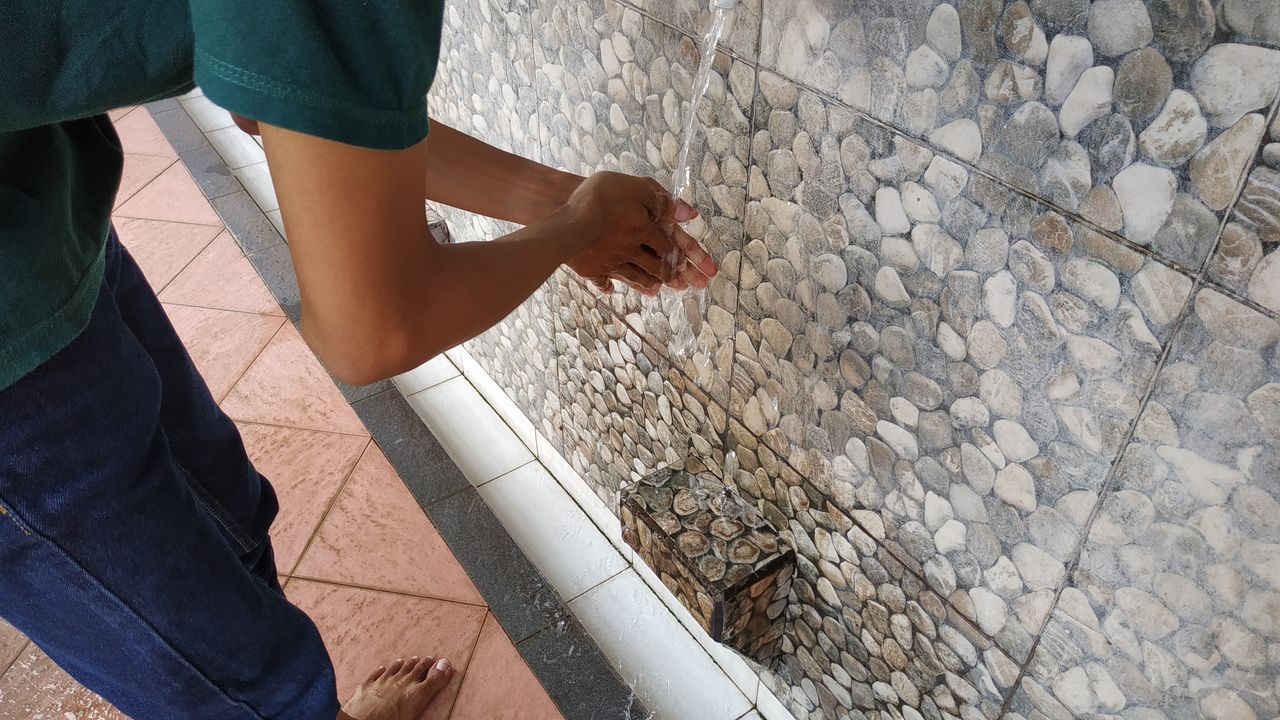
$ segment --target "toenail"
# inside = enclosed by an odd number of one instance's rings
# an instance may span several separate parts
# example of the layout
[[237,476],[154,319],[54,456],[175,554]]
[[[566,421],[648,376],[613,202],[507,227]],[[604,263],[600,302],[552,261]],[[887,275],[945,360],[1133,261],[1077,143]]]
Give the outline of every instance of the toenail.
[[448,672],[451,666],[451,665],[447,659],[440,659],[436,664],[436,669],[442,672]]

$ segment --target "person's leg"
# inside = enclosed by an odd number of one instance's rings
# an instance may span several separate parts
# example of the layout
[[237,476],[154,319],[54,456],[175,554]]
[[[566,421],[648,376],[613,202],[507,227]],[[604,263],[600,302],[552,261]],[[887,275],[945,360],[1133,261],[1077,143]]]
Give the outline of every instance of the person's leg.
[[209,512],[247,568],[274,589],[279,590],[276,568],[268,530],[279,508],[271,485],[252,466],[235,424],[220,410],[145,277],[112,231],[108,251],[109,279],[113,301],[122,321],[152,362],[161,386],[159,422],[174,462],[180,467],[201,505]]
[[113,246],[104,285],[89,326],[66,349],[0,395],[0,564],[7,572],[0,589],[0,614],[29,637],[74,677],[139,720],[170,718],[333,718],[338,708],[331,666],[315,625],[261,576],[250,572],[239,560],[246,548],[228,541],[228,532],[192,490],[193,477],[175,461],[161,423],[164,387],[153,361],[120,316],[113,297],[113,283],[127,259]]

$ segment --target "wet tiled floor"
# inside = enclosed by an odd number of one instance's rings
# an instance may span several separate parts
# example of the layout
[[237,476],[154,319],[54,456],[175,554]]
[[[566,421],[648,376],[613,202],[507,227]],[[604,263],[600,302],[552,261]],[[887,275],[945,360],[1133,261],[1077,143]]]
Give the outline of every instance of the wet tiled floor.
[[[237,422],[252,459],[277,490],[282,511],[271,531],[287,595],[316,621],[332,655],[343,699],[372,667],[396,656],[428,653],[450,657],[459,673],[426,715],[432,720],[554,720],[562,717],[422,510],[254,271],[145,109],[112,113],[127,154],[115,220],[119,234],[144,271],[223,409]],[[77,684],[16,630],[0,621],[0,720],[103,720],[125,717],[108,703]]]

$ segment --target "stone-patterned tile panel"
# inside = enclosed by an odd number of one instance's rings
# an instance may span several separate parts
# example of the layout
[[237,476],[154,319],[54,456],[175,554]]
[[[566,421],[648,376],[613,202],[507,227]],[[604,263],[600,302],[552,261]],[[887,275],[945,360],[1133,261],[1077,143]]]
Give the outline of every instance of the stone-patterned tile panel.
[[1107,471],[1135,419],[1164,343],[1189,294],[1192,280],[904,138],[858,118],[853,112],[768,73],[762,73],[752,190],[743,260],[731,413],[845,509],[869,508],[886,528],[888,547],[1017,660],[1025,660],[1066,573]]
[[1280,313],[1280,115],[1270,125],[1267,141],[1262,146],[1207,271],[1212,281],[1241,294],[1269,310]]
[[1265,114],[1280,90],[1280,50],[1248,43],[1280,44],[1280,5],[1266,0],[1216,3],[1158,0],[968,0],[954,2],[877,0],[856,3],[800,0],[766,4],[760,63],[838,98],[1014,185],[1190,268],[1198,269],[1212,248],[1220,219],[1263,135]]
[[876,514],[858,509],[852,516],[823,495],[744,426],[731,419],[728,445],[739,461],[733,480],[743,497],[757,506],[797,550],[797,568],[787,611],[789,620],[780,665],[762,670],[762,678],[798,719],[994,718],[1018,674],[1018,665],[928,586],[927,582],[882,545],[886,530]]
[[1280,716],[1280,324],[1213,290],[1203,288],[1180,329],[1135,434],[1120,463],[1116,491],[1105,498],[1069,587],[1064,590],[1012,708],[1022,717],[1208,718],[1214,720],[1253,720]]
[[723,438],[727,416],[723,407],[713,401],[636,334],[566,270],[557,285],[555,343],[559,357],[562,454],[611,510],[618,512],[620,487],[663,466],[693,461],[722,476],[724,459]]
[[[651,16],[668,24],[680,31],[698,38],[704,37],[710,25],[712,14],[712,0],[627,0]],[[755,63],[761,26],[761,11],[764,0],[744,0],[727,15],[725,27],[719,45],[746,61]]]
[[476,0],[472,2],[448,4],[445,14],[440,61],[429,99],[432,116],[501,149],[534,159],[541,157],[533,121],[538,107],[533,81],[533,42],[530,0]]
[[[652,176],[670,188],[679,156],[700,51],[696,41],[619,3],[595,1],[575,7],[547,2],[539,23],[543,58],[536,75],[547,88],[539,115],[544,127],[545,161],[584,174],[601,170],[616,170]],[[607,304],[722,404],[728,403],[728,384],[731,372],[733,322],[737,299],[737,269],[742,239],[750,145],[750,108],[755,89],[755,67],[719,52],[706,96],[701,103],[689,160],[691,184],[686,198],[706,215],[688,224],[685,230],[703,243],[722,268],[706,291],[667,295],[663,300],[645,299],[630,291],[603,296]],[[560,81],[568,84],[566,93],[554,87]]]

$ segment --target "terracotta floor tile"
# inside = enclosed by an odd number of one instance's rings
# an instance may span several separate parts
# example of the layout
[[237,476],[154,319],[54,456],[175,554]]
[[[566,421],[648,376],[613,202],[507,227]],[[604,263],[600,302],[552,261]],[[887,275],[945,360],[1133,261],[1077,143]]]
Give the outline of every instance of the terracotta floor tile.
[[166,305],[165,309],[172,323],[210,389],[215,400],[223,398],[285,322],[284,318],[178,305]]
[[205,248],[220,231],[218,227],[151,220],[124,218],[114,218],[114,224],[121,240],[142,270],[153,289],[159,292],[189,263]]
[[283,315],[274,298],[230,234],[224,230],[164,289],[160,297],[164,302],[265,314]]
[[270,529],[279,571],[287,574],[291,572],[342,484],[356,464],[369,441],[363,437],[255,424],[240,424],[239,428],[250,458],[260,473],[267,477],[275,489],[281,511]]
[[454,707],[450,720],[564,720],[562,715],[493,616],[488,614]]
[[291,600],[311,616],[321,633],[333,659],[340,699],[345,700],[373,669],[398,657],[433,655],[447,657],[456,669],[454,679],[429,708],[423,720],[445,720],[459,689],[487,611],[483,608],[437,600],[340,586],[294,578],[289,584],[287,593]]
[[80,685],[33,645],[29,645],[7,673],[0,677],[0,720],[127,720],[129,719],[104,700]]
[[368,436],[367,431],[320,363],[292,324],[286,322],[259,357],[222,402],[223,410],[236,420]]
[[4,669],[9,667],[24,649],[28,642],[26,636],[2,619],[0,619],[0,674],[4,673]]
[[113,122],[125,153],[149,155],[176,159],[177,155],[145,107],[141,112],[129,112]]
[[365,453],[300,563],[296,575],[484,605],[483,599],[426,516],[378,447],[372,444]]
[[136,109],[136,106],[129,106],[127,107],[119,108],[108,111],[108,117],[113,123],[119,120],[126,115]]
[[118,208],[115,214],[123,217],[152,219],[208,225],[221,225],[221,220],[205,198],[183,163],[176,162]]
[[170,158],[133,154],[125,154],[121,181],[116,198],[115,207],[119,207],[176,161]]

